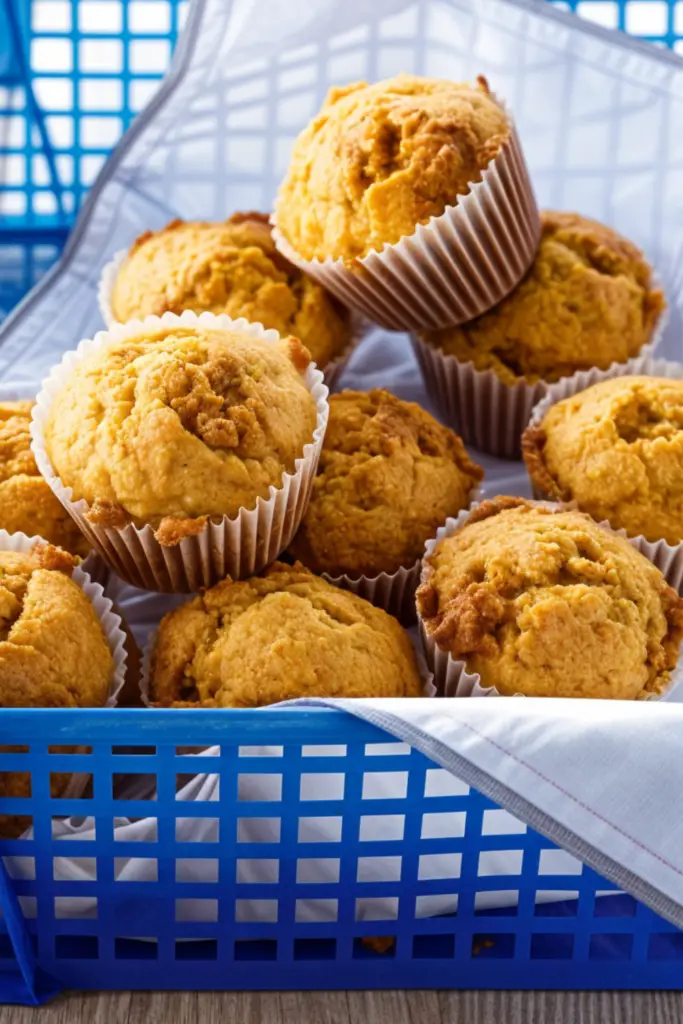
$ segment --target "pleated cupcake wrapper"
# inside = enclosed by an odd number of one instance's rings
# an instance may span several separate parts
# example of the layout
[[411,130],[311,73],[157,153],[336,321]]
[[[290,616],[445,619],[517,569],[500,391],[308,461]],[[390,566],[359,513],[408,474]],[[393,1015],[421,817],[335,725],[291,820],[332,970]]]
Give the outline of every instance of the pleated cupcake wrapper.
[[[440,648],[428,633],[421,617],[418,612],[419,632],[428,668],[433,672],[437,695],[449,697],[503,697],[496,687],[483,687],[479,674],[468,672],[464,661],[454,659],[450,653]],[[670,586],[682,593],[680,589],[683,576],[683,553],[669,548],[670,558],[659,548],[664,542],[651,544],[641,537],[629,538],[623,530],[613,530],[606,520],[597,525],[624,538],[660,569]],[[479,507],[479,503],[474,503],[471,507],[448,521],[426,545],[422,564],[421,583],[427,582],[432,572],[427,560],[441,541],[453,535],[465,526],[473,512]],[[683,681],[683,647],[668,687],[663,693],[649,696],[646,700],[666,700],[676,686]],[[572,508],[576,506],[550,501],[537,501],[537,505],[555,509]],[[577,672],[581,672],[581,663],[577,660]],[[524,695],[515,693],[518,698]]]
[[482,173],[482,181],[470,184],[470,192],[425,225],[418,225],[414,233],[348,264],[342,259],[304,260],[277,228],[278,200],[272,220],[274,242],[285,256],[349,306],[380,325],[395,331],[433,329],[469,321],[492,307],[514,288],[533,260],[540,238],[540,218],[531,182],[516,128],[504,103],[492,96],[505,112],[511,125],[510,135]]
[[[397,618],[406,628],[415,624],[417,617],[415,602],[415,593],[420,581],[422,563],[419,558],[411,567],[402,567],[392,574],[383,572],[374,577],[363,576],[352,577],[347,574],[336,576],[326,573],[320,574],[328,581],[363,598]],[[481,496],[480,487],[474,487],[470,492],[467,509],[480,502]]]
[[139,588],[167,592],[194,592],[214,584],[228,575],[236,579],[254,575],[275,559],[288,546],[298,527],[308,503],[328,418],[327,388],[318,369],[312,363],[305,372],[304,381],[316,404],[317,422],[312,441],[304,446],[302,457],[296,459],[294,473],[284,473],[280,487],[271,486],[268,499],[259,497],[253,509],[242,508],[236,518],[223,517],[210,520],[200,534],[184,538],[177,546],[161,546],[149,524],[141,528],[131,524],[119,529],[92,524],[87,517],[89,506],[85,500],[74,500],[71,488],[66,486],[56,474],[45,448],[44,431],[53,401],[78,363],[107,344],[136,336],[141,332],[181,326],[233,330],[273,343],[278,340],[278,334],[243,319],[233,320],[224,315],[196,314],[186,311],[179,316],[169,313],[113,326],[109,332],[98,332],[93,339],[83,339],[75,351],[67,353],[44,382],[33,411],[32,446],[39,469],[56,495],[109,566],[125,581]]
[[[521,458],[521,435],[528,424],[532,411],[553,385],[541,381],[531,384],[521,379],[510,385],[504,384],[492,370],[477,370],[472,362],[461,362],[413,333],[411,343],[425,381],[427,390],[437,407],[440,417],[470,445],[480,451],[502,458],[517,459]],[[668,319],[666,308],[660,316],[650,342],[642,348],[638,356],[624,363],[614,363],[603,373],[605,378],[633,372],[633,364],[654,353],[662,338]],[[572,381],[584,373],[579,372],[560,381]]]
[[[128,254],[128,250],[122,249],[115,253],[112,259],[103,267],[98,285],[98,303],[101,315],[108,330],[119,322],[114,314],[111,299],[114,287],[118,273]],[[355,349],[367,334],[370,326],[363,318],[355,315],[352,322],[352,336],[348,344],[342,352],[322,368],[325,383],[331,391],[338,382],[339,378]]]

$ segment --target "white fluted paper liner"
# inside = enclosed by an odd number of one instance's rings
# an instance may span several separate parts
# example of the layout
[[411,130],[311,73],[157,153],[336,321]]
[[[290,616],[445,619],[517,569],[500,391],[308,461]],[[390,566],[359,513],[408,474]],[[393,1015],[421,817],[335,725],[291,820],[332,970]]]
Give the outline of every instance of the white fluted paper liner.
[[[472,362],[461,362],[413,333],[410,340],[429,394],[437,406],[440,417],[470,445],[479,451],[503,458],[518,459],[521,454],[521,435],[528,424],[532,411],[553,385],[542,381],[531,384],[522,379],[509,386],[500,380],[493,370],[477,370]],[[653,354],[661,340],[669,317],[666,308],[660,315],[651,340],[636,357],[624,363],[614,363],[603,372],[605,378],[633,372],[632,365]],[[583,375],[581,371],[560,381],[571,381]]]
[[[119,321],[114,314],[111,299],[117,275],[128,254],[125,248],[115,253],[112,259],[103,267],[98,285],[98,305],[104,322],[108,330]],[[341,353],[323,367],[321,367],[326,385],[331,390],[336,386],[343,371],[355,349],[367,334],[371,326],[359,316],[353,314],[351,340]]]
[[[683,364],[663,359],[657,359],[648,354],[632,361],[603,371],[595,369],[578,373],[572,377],[563,379],[549,387],[546,395],[532,410],[528,426],[538,426],[551,406],[605,380],[623,376],[649,376],[683,380]],[[683,544],[672,545],[664,540],[650,541],[641,535],[629,539],[662,571],[670,585],[683,596]],[[533,496],[539,500],[556,501],[556,497],[543,491],[535,481],[531,480]],[[625,531],[620,530],[616,532],[626,535]]]
[[418,225],[414,233],[348,264],[342,259],[304,260],[277,228],[278,199],[272,219],[274,242],[284,256],[333,293],[341,302],[382,326],[396,331],[434,329],[471,320],[499,302],[521,279],[535,256],[540,236],[540,219],[533,189],[514,122],[504,103],[491,94],[508,116],[511,134],[482,173],[482,181],[470,183],[470,192],[425,225]]
[[312,441],[304,446],[302,456],[295,460],[294,473],[284,473],[280,487],[271,486],[268,499],[259,497],[253,509],[241,509],[235,518],[211,519],[200,534],[183,538],[177,546],[165,547],[159,543],[151,526],[138,527],[132,524],[120,529],[93,524],[87,518],[89,507],[85,499],[74,501],[72,492],[55,473],[44,445],[44,429],[52,403],[76,365],[86,357],[109,343],[138,335],[142,330],[151,331],[183,325],[235,330],[272,343],[278,340],[279,334],[242,319],[233,320],[225,315],[199,314],[186,311],[179,316],[170,313],[113,325],[110,331],[98,332],[93,339],[85,339],[56,366],[44,382],[33,409],[32,448],[39,468],[54,492],[107,563],[122,579],[139,588],[167,592],[194,592],[212,585],[227,576],[242,578],[255,574],[276,558],[288,546],[298,527],[307,506],[328,419],[328,390],[315,363],[308,366],[303,380],[316,404],[317,422]]
[[[450,653],[440,648],[428,633],[418,611],[418,622],[419,632],[428,668],[433,672],[437,694],[449,697],[502,697],[496,687],[482,687],[479,673],[468,673],[464,661],[454,659]],[[662,558],[660,564],[653,556],[658,554],[658,544],[652,545],[642,538],[629,538],[623,530],[613,530],[608,522],[604,521],[597,524],[605,529],[624,537],[634,547],[659,568],[669,585],[677,589],[676,580],[680,581],[683,570],[683,554],[680,561],[675,558],[669,562]],[[469,510],[463,510],[458,517],[449,519],[445,525],[438,530],[436,536],[426,543],[422,567],[421,582],[427,582],[431,570],[426,561],[440,542],[462,529],[474,511],[479,507],[479,503],[474,503]],[[683,646],[666,692],[645,698],[649,700],[665,700],[683,680]],[[575,507],[552,501],[538,501],[534,504],[555,509]],[[580,671],[579,663],[576,671]]]

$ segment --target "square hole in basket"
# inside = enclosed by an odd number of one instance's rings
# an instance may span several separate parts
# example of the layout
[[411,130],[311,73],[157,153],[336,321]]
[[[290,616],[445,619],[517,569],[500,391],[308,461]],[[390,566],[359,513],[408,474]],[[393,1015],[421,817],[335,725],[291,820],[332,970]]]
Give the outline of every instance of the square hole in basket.
[[566,851],[559,849],[543,849],[540,854],[538,875],[568,875],[573,876],[582,874],[583,866],[581,862]]
[[[111,751],[113,756],[155,756],[157,751],[155,746],[112,746]],[[99,86],[99,80],[96,84]]]
[[237,899],[235,902],[235,919],[237,923],[273,923],[277,922],[278,916],[278,901],[274,899]]
[[315,939],[305,938],[303,939],[295,939],[294,944],[294,960],[307,960],[311,961],[324,960],[334,960],[336,957],[336,939]]
[[301,753],[303,757],[345,757],[347,753],[347,747],[344,745],[304,745],[301,749]]
[[[84,841],[95,841],[97,832],[95,819],[89,819],[87,829],[79,830],[77,834],[72,827],[73,823],[73,818],[69,819],[62,816],[53,816],[51,819],[51,835],[53,840],[58,841],[67,840],[77,838],[79,842]],[[81,817],[80,821],[85,820]]]
[[577,915],[579,892],[575,890],[554,891],[550,890],[536,890],[535,895],[534,916],[539,917],[572,917]]
[[175,748],[175,756],[183,756],[190,757],[194,756],[211,757],[219,757],[221,753],[220,747],[216,746],[209,747],[197,746],[184,746]]
[[21,857],[6,857],[4,860],[5,867],[10,879],[35,880],[35,857],[19,856]]
[[0,772],[0,791],[4,793],[3,800],[20,799],[27,799],[32,797],[32,779],[30,773],[25,773],[24,784],[22,787],[23,791],[20,793],[10,791],[16,786],[17,780],[17,771],[10,772]]
[[405,799],[407,794],[408,778],[408,772],[381,772],[365,772],[363,775],[362,800],[387,799]]
[[63,772],[58,773],[50,772],[50,792],[52,800],[80,799],[91,800],[93,796],[93,773],[80,773],[76,776],[70,777]]
[[543,959],[550,960],[571,960],[573,956],[574,944],[574,938],[573,934],[553,933],[539,933],[531,935],[530,946],[530,959],[535,960]]
[[523,855],[523,850],[494,850],[480,852],[478,862],[478,873],[479,877],[518,875],[522,873]]
[[98,915],[98,901],[96,896],[88,897],[58,896],[54,898],[54,915],[56,919],[97,919]]
[[470,786],[444,769],[438,769],[428,769],[425,774],[425,784],[424,797],[464,796],[470,793]]
[[683,933],[679,931],[664,933],[655,933],[650,935],[647,956],[647,960],[683,960]]
[[18,896],[17,898],[22,912],[25,919],[35,919],[37,916],[37,898],[34,896]]
[[338,920],[338,900],[330,898],[315,898],[307,899],[297,899],[295,905],[295,919],[297,923],[323,923]]
[[398,856],[391,857],[359,857],[357,864],[357,882],[365,883],[378,882],[389,882],[400,881],[402,864],[402,858]]
[[438,894],[430,894],[417,896],[415,902],[415,919],[421,919],[442,916],[454,916],[457,912],[459,895],[455,893],[440,893]]
[[599,918],[604,917],[614,918],[635,917],[637,906],[637,901],[631,896],[625,893],[596,893],[594,908],[594,916]]
[[408,744],[401,742],[385,742],[381,743],[365,744],[365,756],[383,756],[410,755],[411,749]]
[[360,817],[359,838],[360,842],[381,841],[399,841],[403,839],[405,827],[405,815],[364,815]]
[[263,801],[278,802],[282,800],[282,774],[239,774],[238,779],[238,801],[245,802],[259,802]]
[[98,958],[98,937],[86,935],[81,936],[75,935],[58,935],[55,939],[55,955],[57,959],[94,960]]
[[371,937],[355,938],[353,944],[352,959],[368,959],[380,957],[387,959],[391,959],[395,957],[396,953],[396,936],[373,936]]
[[449,934],[428,934],[426,935],[415,935],[413,939],[413,959],[452,959],[455,954],[455,935]]
[[144,819],[129,824],[114,826],[113,836],[114,842],[127,842],[154,843],[158,841],[158,819],[155,817],[145,817]]
[[134,939],[122,937],[120,938],[116,937],[114,941],[115,950],[114,955],[116,959],[125,960],[156,960],[158,957],[158,943],[156,939],[152,938],[136,938]]
[[[184,802],[187,798],[187,787],[194,777],[187,773],[175,775],[175,801]],[[208,775],[206,785],[211,787],[211,794],[210,799],[213,801],[219,801],[221,793],[221,781],[220,776],[216,774]],[[262,799],[258,796],[243,798],[246,799]]]
[[240,746],[238,749],[238,757],[282,757],[285,749],[281,746],[262,746],[256,745],[254,746]]
[[344,774],[336,773],[315,774],[311,773],[302,773],[300,777],[300,801],[324,801],[343,800],[344,796],[345,780]]
[[296,884],[338,883],[340,876],[340,860],[336,858],[301,858],[297,861]]
[[384,896],[382,897],[360,897],[355,900],[355,921],[379,921],[396,920],[398,916],[399,897]]
[[279,843],[281,835],[281,818],[239,818],[237,822],[237,843]]
[[219,818],[201,816],[189,818],[177,818],[175,825],[175,836],[176,842],[206,843],[217,843],[219,839]]
[[90,882],[97,880],[97,863],[95,858],[77,857],[53,857],[53,876],[54,880],[81,882]]
[[275,859],[255,858],[245,858],[236,860],[236,882],[240,884],[276,884],[279,880],[279,860]]
[[335,816],[321,816],[319,817],[300,817],[298,823],[298,843],[341,843],[342,829],[342,818]]
[[489,915],[503,917],[516,916],[518,912],[519,898],[519,892],[515,890],[504,890],[490,891],[476,892],[474,901],[475,916],[485,916]]
[[203,922],[208,923],[218,921],[218,900],[214,899],[193,898],[191,899],[175,899],[175,920],[179,922]]
[[217,883],[219,875],[219,860],[214,858],[177,858],[175,864],[175,880],[179,883]]
[[235,941],[234,950],[234,957],[236,961],[274,961],[277,957],[277,944],[276,940],[263,939],[257,939],[251,940],[245,939]]
[[418,880],[459,878],[461,873],[462,857],[461,853],[446,853],[444,854],[424,854],[419,857],[418,870]]
[[494,934],[488,933],[474,934],[472,938],[471,954],[473,958],[482,959],[513,959],[515,947],[515,935],[511,933]]
[[112,798],[120,800],[129,799],[152,801],[157,801],[157,775],[153,774],[113,773],[112,778]]
[[466,824],[466,812],[445,812],[425,813],[422,817],[421,839],[434,839],[459,838],[464,837]]
[[158,863],[156,858],[141,858],[121,857],[114,859],[114,873],[115,881],[123,883],[130,882],[158,882]]
[[589,960],[626,962],[631,959],[633,940],[633,934],[595,934],[591,936],[589,948]]
[[218,942],[214,939],[208,940],[191,941],[183,940],[176,940],[175,945],[175,959],[181,961],[215,961],[218,957]]
[[502,835],[525,834],[527,831],[527,826],[508,812],[501,809],[491,809],[484,811],[482,823],[482,835]]

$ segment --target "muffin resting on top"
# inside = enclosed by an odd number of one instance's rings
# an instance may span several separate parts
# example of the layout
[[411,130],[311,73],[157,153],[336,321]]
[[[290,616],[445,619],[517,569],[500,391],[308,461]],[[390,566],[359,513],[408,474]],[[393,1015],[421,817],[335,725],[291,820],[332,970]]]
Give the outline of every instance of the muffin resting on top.
[[293,334],[309,348],[312,359],[322,367],[341,354],[351,340],[350,318],[346,310],[318,284],[307,277],[275,249],[267,216],[259,213],[235,214],[225,223],[172,221],[163,231],[145,233],[136,241],[118,272],[111,297],[112,312],[120,322],[170,311],[179,314],[187,308],[197,313],[205,311],[258,322],[284,335]]
[[228,578],[165,616],[160,625],[151,664],[150,698],[164,706],[177,704],[228,707],[255,707],[303,696],[350,697],[420,696],[422,685],[409,637],[394,618],[355,595],[336,588],[299,565],[289,566],[275,561],[262,575],[237,583]]
[[455,659],[465,661],[468,671],[480,674],[483,686],[494,686],[504,695],[641,699],[665,690],[677,661],[683,632],[683,601],[657,568],[623,538],[603,528],[579,511],[554,510],[514,498],[502,498],[482,503],[462,529],[440,542],[426,562],[427,578],[418,590],[418,608],[429,636]]
[[74,500],[87,500],[91,521],[115,527],[151,523],[161,544],[172,544],[204,527],[207,517],[236,516],[240,508],[254,509],[258,497],[268,498],[270,486],[281,487],[284,472],[291,472],[316,428],[316,406],[302,376],[310,360],[307,350],[293,337],[270,342],[236,331],[174,325],[105,345],[78,363],[53,402],[45,428],[45,447],[56,473],[73,491]]
[[552,498],[576,501],[580,508],[598,520],[608,520],[615,529],[623,528],[631,536],[643,535],[649,540],[665,539],[673,545],[683,541],[683,380],[625,376],[599,383],[550,407],[540,424],[526,429],[523,439],[524,456],[531,479],[542,492]]
[[425,224],[470,191],[469,184],[481,181],[481,174],[510,136],[511,127],[506,115],[490,95],[484,78],[476,86],[403,74],[371,85],[361,82],[330,90],[322,108],[295,142],[290,165],[276,202],[277,227],[299,255],[308,260],[332,258],[353,259],[413,233],[419,224]]
[[468,505],[471,491],[483,477],[483,471],[469,459],[461,439],[418,405],[403,401],[380,389],[367,392],[346,391],[330,398],[330,415],[311,501],[291,548],[293,554],[315,572],[371,576],[411,566],[423,553],[425,543],[445,520]]
[[542,217],[542,237],[535,261],[518,286],[497,306],[469,323],[421,334],[422,339],[462,362],[472,362],[477,370],[493,370],[504,383],[513,384],[519,379],[553,381],[591,367],[607,368],[614,362],[624,362],[633,357],[648,343],[665,304],[662,292],[653,285],[652,270],[639,249],[609,227],[574,213],[543,212]]
[[78,556],[85,557],[90,551],[89,544],[39,472],[30,447],[30,429],[32,401],[0,402],[0,528],[10,533],[22,532],[30,537],[38,536]]

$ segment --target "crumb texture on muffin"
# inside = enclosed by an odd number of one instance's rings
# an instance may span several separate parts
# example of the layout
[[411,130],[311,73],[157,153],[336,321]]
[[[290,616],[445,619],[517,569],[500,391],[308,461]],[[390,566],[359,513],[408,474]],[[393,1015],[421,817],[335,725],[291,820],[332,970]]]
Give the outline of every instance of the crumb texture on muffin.
[[663,293],[654,286],[651,268],[638,248],[611,228],[577,214],[545,211],[542,215],[542,237],[535,261],[518,286],[496,307],[467,324],[423,333],[423,339],[463,362],[472,362],[477,370],[493,370],[504,383],[513,384],[517,379],[553,381],[589,367],[607,368],[614,362],[624,362],[636,355],[648,343],[665,304]]
[[658,569],[624,539],[603,528],[579,511],[548,509],[520,499],[504,498],[482,503],[464,527],[439,543],[427,561],[426,579],[418,590],[418,607],[426,629],[438,645],[481,676],[483,686],[493,686],[506,695],[641,699],[665,690],[677,661],[683,632],[683,601]]
[[522,443],[529,474],[541,491],[550,497],[573,501],[597,520],[608,520],[614,528],[623,529],[631,536],[643,535],[650,541],[664,539],[673,545],[683,541],[683,380],[627,376],[601,382],[550,407],[539,426],[527,428]]
[[22,532],[28,536],[38,536],[78,556],[85,557],[90,549],[88,542],[40,474],[30,447],[30,429],[32,401],[0,402],[0,528],[10,533]]
[[321,110],[296,141],[290,165],[276,202],[277,226],[297,252],[306,259],[352,259],[397,242],[466,194],[511,134],[507,116],[490,95],[483,79],[476,85],[404,75],[370,85],[361,82],[330,90]]
[[150,698],[161,705],[255,707],[304,696],[337,697],[370,697],[419,696],[422,686],[412,646],[406,633],[394,618],[353,594],[338,589],[299,565],[289,566],[276,561],[261,576],[235,583],[229,578],[166,615],[160,625],[151,662]]
[[56,473],[73,492],[73,500],[86,499],[97,522],[119,527],[131,522],[159,527],[164,519],[189,520],[205,516],[235,516],[241,508],[255,508],[258,496],[268,498],[270,486],[281,487],[283,473],[292,471],[306,444],[312,441],[316,423],[316,406],[302,375],[309,359],[307,350],[294,337],[271,342],[236,331],[176,326],[156,329],[106,345],[83,358],[68,377],[51,406],[45,429],[45,447]]
[[371,576],[413,565],[423,552],[425,543],[445,520],[468,505],[471,491],[483,477],[483,471],[470,460],[460,438],[416,404],[400,400],[385,390],[367,392],[346,391],[330,398],[330,417],[309,507],[291,547],[293,554],[315,572]]
[[308,278],[278,252],[272,240],[268,216],[259,213],[235,214],[225,223],[173,221],[159,232],[148,232],[137,240],[118,272],[111,296],[112,311],[119,322],[168,311],[179,314],[188,309],[197,312],[225,313],[235,319],[242,317],[278,331],[282,335],[296,335],[307,346],[314,361],[323,367],[341,353],[351,341],[351,328],[348,313],[319,284]]

